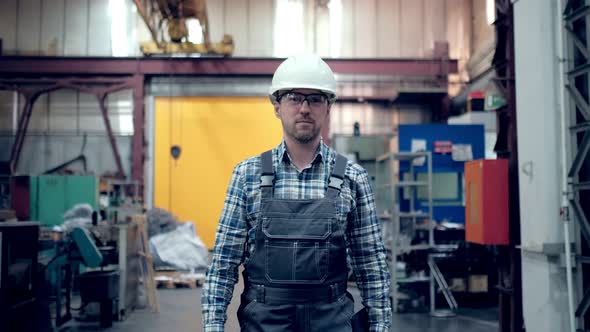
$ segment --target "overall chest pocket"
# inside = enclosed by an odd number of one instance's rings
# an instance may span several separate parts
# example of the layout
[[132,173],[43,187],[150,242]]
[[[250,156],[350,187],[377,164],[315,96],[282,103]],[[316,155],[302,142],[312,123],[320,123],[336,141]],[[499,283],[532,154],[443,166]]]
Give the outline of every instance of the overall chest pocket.
[[330,240],[332,233],[332,219],[312,219],[264,218],[262,226],[262,231],[265,238],[265,271],[267,280],[272,283],[291,284],[298,284],[307,283],[316,284],[323,283],[327,276],[330,263]]

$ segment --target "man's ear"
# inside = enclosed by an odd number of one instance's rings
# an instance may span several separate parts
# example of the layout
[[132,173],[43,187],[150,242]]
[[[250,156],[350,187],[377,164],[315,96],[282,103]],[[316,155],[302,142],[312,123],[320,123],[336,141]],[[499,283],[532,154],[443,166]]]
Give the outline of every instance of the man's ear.
[[280,118],[279,114],[280,110],[280,104],[277,102],[276,101],[272,102],[272,103],[274,110],[275,116],[278,118]]

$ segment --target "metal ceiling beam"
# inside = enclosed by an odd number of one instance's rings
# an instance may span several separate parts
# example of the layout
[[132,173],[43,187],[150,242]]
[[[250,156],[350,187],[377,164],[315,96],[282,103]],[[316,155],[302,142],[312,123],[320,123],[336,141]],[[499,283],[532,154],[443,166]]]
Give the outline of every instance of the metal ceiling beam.
[[[67,75],[99,75],[103,76],[118,75],[130,75],[137,74],[150,76],[169,75],[272,75],[283,59],[275,58],[124,58],[102,57],[40,57],[18,56],[0,56],[0,75],[20,76]],[[336,74],[358,74],[408,76],[438,76],[442,77],[458,71],[457,60],[444,58],[428,59],[325,59]]]

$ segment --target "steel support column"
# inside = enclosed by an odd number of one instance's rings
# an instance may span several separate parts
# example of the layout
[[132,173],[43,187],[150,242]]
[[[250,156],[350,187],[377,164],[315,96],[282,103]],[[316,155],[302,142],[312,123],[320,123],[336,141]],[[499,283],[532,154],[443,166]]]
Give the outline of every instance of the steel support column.
[[496,0],[496,15],[497,19],[495,23],[496,37],[496,48],[492,63],[496,72],[497,80],[497,85],[505,96],[507,105],[497,111],[499,129],[495,150],[499,158],[509,159],[509,226],[510,242],[509,246],[501,248],[500,252],[499,281],[499,318],[500,332],[523,332],[522,284],[521,253],[517,247],[520,243],[520,212],[518,155],[516,115],[515,73],[514,64],[514,39],[513,6],[511,0]]
[[[590,195],[588,183],[590,183],[590,120],[590,38],[590,5],[588,0],[567,0],[563,14],[565,35],[568,76],[565,88],[569,99],[569,110],[570,130],[569,141],[575,152],[568,174],[570,206],[577,224],[576,228],[579,239],[578,255],[582,257],[588,256],[590,252]],[[590,316],[588,310],[590,306],[590,285],[589,281],[590,269],[585,263],[580,269],[584,296],[579,297],[582,291],[573,292],[578,295],[575,313],[579,329],[585,330],[590,324]]]
[[132,77],[131,84],[133,88],[133,122],[134,130],[132,148],[132,178],[140,183],[143,183],[143,171],[145,139],[145,114],[144,99],[145,79],[144,75],[137,74]]
[[18,124],[18,128],[11,152],[10,163],[10,167],[13,174],[15,172],[18,165],[21,150],[24,143],[25,136],[30,120],[32,112],[33,106],[35,102],[39,95],[35,94],[31,95],[25,94],[25,104]]
[[106,93],[98,93],[96,96],[99,106],[105,127],[117,167],[117,177],[125,178],[125,174],[123,170],[121,159],[113,132],[108,113],[108,110],[105,103],[105,100],[107,96]]

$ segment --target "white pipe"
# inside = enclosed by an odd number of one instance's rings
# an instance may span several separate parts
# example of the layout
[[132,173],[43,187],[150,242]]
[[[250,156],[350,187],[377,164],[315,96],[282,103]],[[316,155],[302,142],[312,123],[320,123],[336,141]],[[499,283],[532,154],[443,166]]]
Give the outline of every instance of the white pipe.
[[558,74],[559,88],[558,105],[557,109],[560,114],[560,129],[562,149],[561,150],[561,186],[562,200],[561,204],[564,233],[566,270],[568,305],[569,331],[575,332],[576,328],[575,324],[574,307],[573,281],[572,272],[571,247],[569,233],[569,224],[570,222],[568,210],[569,206],[568,197],[568,166],[567,149],[568,145],[567,134],[569,130],[567,126],[567,121],[566,117],[569,113],[565,104],[566,98],[565,80],[566,70],[566,54],[565,50],[567,46],[564,43],[565,24],[562,14],[563,9],[561,0],[558,0],[556,13],[556,34]]

